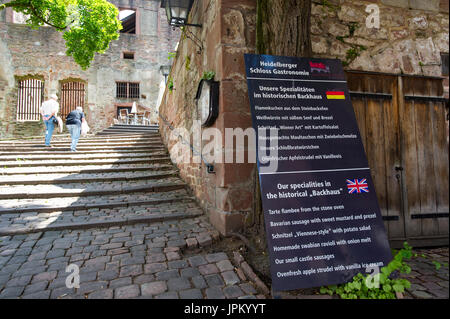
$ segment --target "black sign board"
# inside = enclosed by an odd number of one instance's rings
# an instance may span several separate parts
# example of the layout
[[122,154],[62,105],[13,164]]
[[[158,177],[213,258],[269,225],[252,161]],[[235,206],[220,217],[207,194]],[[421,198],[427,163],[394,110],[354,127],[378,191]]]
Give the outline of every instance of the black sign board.
[[257,132],[258,166],[264,214],[270,256],[273,290],[282,291],[348,282],[358,273],[364,273],[369,269],[385,266],[392,258],[366,156],[363,147],[342,66],[340,60],[268,56],[247,54],[245,58],[249,94],[254,128]]

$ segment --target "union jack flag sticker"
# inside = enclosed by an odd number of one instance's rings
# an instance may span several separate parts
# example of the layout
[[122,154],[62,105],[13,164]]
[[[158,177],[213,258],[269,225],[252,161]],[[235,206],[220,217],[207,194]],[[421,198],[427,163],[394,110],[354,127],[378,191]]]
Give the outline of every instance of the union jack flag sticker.
[[369,193],[369,187],[366,179],[352,179],[354,180],[347,179],[347,185],[349,194],[362,193]]

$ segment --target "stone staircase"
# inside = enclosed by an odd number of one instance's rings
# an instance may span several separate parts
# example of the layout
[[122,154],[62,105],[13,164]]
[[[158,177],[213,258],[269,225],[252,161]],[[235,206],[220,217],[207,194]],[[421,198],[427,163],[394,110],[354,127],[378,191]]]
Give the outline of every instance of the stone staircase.
[[151,134],[158,133],[158,129],[159,129],[157,125],[132,125],[118,124],[114,124],[114,125],[98,133],[98,135],[108,135],[117,134],[117,135],[133,133],[134,134],[138,133],[143,134]]
[[[152,299],[197,299],[240,298],[247,299],[264,298],[269,292],[237,251],[228,254],[221,250],[221,238],[188,191],[171,162],[157,130],[150,128],[119,127],[109,128],[98,135],[80,139],[77,153],[69,153],[70,139],[68,135],[56,135],[52,142],[53,148],[43,148],[43,137],[0,141],[0,299],[87,299],[135,298]],[[67,287],[68,265],[79,268],[79,288]]]
[[46,231],[108,227],[190,218],[202,215],[202,211],[188,193],[185,184],[178,176],[178,172],[174,167],[155,127],[131,127],[114,126],[97,135],[80,139],[77,153],[69,153],[70,138],[66,136],[60,137],[56,136],[52,143],[53,148],[43,148],[42,138],[25,140],[0,141],[0,236],[8,236]]

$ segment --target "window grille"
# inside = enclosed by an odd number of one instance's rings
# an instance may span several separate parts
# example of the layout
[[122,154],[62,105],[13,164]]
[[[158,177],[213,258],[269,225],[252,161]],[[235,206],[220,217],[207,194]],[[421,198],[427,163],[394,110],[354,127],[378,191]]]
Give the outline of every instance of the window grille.
[[117,82],[116,85],[116,97],[122,99],[139,99],[140,97],[140,88],[139,83],[123,82]]
[[40,121],[40,107],[43,101],[44,87],[44,82],[40,80],[34,79],[27,79],[25,80],[20,80],[18,84],[17,116],[17,121],[25,122],[28,121]]
[[59,116],[64,120],[68,114],[72,111],[78,106],[84,107],[85,103],[85,84],[81,82],[72,81],[74,82],[66,82],[61,85],[60,102],[60,107]]

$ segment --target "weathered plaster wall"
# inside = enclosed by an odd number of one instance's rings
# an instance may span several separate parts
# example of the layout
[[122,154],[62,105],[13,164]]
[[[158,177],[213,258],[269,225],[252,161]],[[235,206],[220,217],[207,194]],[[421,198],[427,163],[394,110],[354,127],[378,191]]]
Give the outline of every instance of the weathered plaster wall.
[[[27,122],[23,123],[16,123],[17,77],[35,75],[41,77],[45,82],[45,97],[52,93],[59,93],[60,81],[70,78],[81,80],[86,83],[86,112],[89,123],[94,132],[111,125],[116,115],[116,104],[130,104],[134,101],[127,99],[116,99],[116,81],[140,82],[141,98],[135,101],[141,105],[155,109],[162,76],[159,71],[160,66],[168,63],[168,52],[173,50],[179,38],[179,32],[168,27],[164,10],[159,8],[161,2],[154,0],[150,1],[140,0],[116,0],[111,2],[120,8],[136,8],[138,14],[139,34],[121,34],[117,41],[113,41],[105,54],[97,56],[89,69],[85,72],[69,57],[65,56],[65,45],[60,33],[50,27],[43,27],[38,30],[32,30],[24,25],[14,24],[5,22],[6,18],[4,13],[0,25],[0,136],[39,135],[43,129],[42,123]],[[135,60],[124,60],[121,55],[125,51],[135,52]]]

